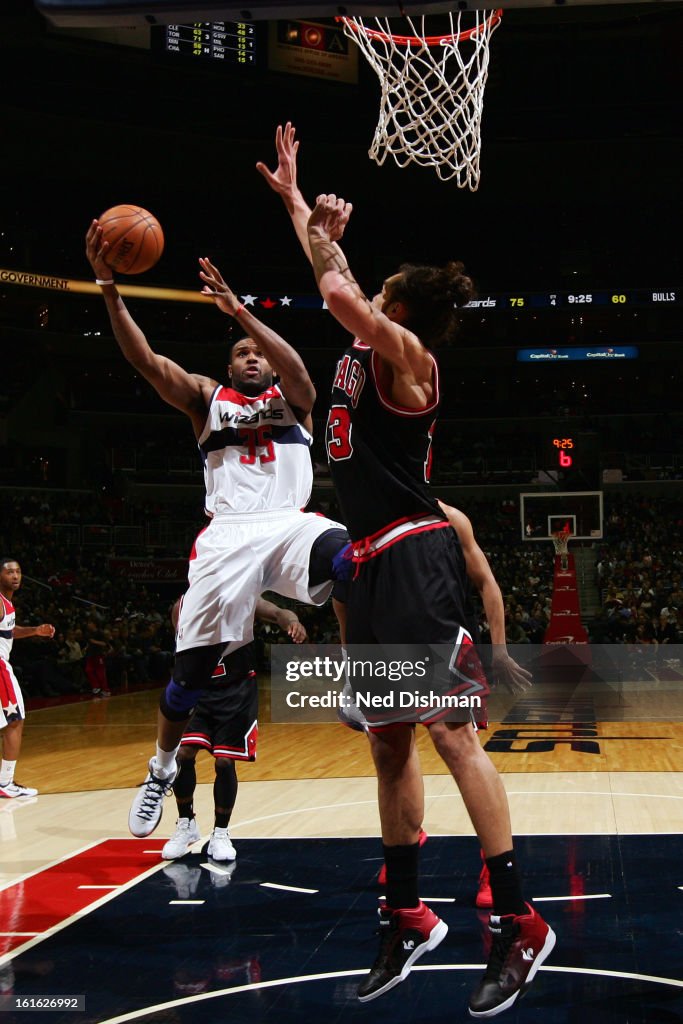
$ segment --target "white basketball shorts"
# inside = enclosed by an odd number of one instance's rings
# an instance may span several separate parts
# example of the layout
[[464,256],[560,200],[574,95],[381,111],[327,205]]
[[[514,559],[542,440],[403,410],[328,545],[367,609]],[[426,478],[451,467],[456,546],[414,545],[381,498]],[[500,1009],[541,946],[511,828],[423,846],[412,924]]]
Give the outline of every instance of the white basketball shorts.
[[308,571],[311,548],[318,537],[330,529],[345,529],[343,525],[319,515],[293,510],[215,516],[197,538],[190,557],[188,576],[189,586],[180,606],[176,651],[222,643],[227,644],[226,654],[253,640],[253,621],[256,602],[262,593],[270,591],[307,604],[323,605],[331,593],[332,581],[316,586],[313,593],[309,588]]

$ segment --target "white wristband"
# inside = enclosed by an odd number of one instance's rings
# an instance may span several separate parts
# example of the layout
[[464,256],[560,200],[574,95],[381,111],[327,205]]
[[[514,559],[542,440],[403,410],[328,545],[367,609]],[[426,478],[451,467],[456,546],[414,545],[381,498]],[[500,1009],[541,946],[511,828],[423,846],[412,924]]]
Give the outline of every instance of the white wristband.
[[115,279],[111,278],[109,279],[96,279],[95,282],[97,286],[113,285]]

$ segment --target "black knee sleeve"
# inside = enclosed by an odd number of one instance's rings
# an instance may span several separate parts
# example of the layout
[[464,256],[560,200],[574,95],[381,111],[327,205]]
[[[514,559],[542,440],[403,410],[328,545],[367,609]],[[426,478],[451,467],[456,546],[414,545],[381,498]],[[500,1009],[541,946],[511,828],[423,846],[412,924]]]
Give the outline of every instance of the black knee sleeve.
[[159,707],[162,714],[166,719],[173,722],[186,721],[191,717],[193,710],[201,696],[201,691],[186,691],[172,680],[161,694],[159,700]]

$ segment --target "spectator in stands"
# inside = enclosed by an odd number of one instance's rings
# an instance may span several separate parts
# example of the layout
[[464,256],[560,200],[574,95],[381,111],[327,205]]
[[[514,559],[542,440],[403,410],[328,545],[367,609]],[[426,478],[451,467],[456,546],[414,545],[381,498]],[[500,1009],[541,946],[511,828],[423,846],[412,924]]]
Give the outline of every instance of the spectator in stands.
[[85,673],[92,692],[93,697],[111,697],[105,659],[110,649],[104,632],[92,618],[87,625],[87,643],[84,666]]

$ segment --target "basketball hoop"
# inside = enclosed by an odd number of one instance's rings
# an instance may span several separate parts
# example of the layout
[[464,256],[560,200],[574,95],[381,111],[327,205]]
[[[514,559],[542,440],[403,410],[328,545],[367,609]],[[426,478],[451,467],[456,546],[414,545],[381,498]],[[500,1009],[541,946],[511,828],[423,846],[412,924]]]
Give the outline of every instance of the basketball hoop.
[[564,530],[555,532],[551,535],[554,547],[555,555],[560,556],[562,569],[566,571],[568,564],[568,544],[570,536],[570,532]]
[[362,18],[345,16],[338,19],[343,23],[345,35],[357,43],[378,77],[382,88],[379,118],[369,156],[380,166],[390,154],[400,168],[412,163],[433,168],[442,180],[456,178],[458,187],[476,191],[480,179],[481,125],[484,90],[488,74],[490,37],[500,23],[503,13],[499,11],[448,12],[448,31],[439,35],[425,35],[425,16],[406,17],[411,35],[391,34],[388,18],[375,17],[376,28],[369,27]]

